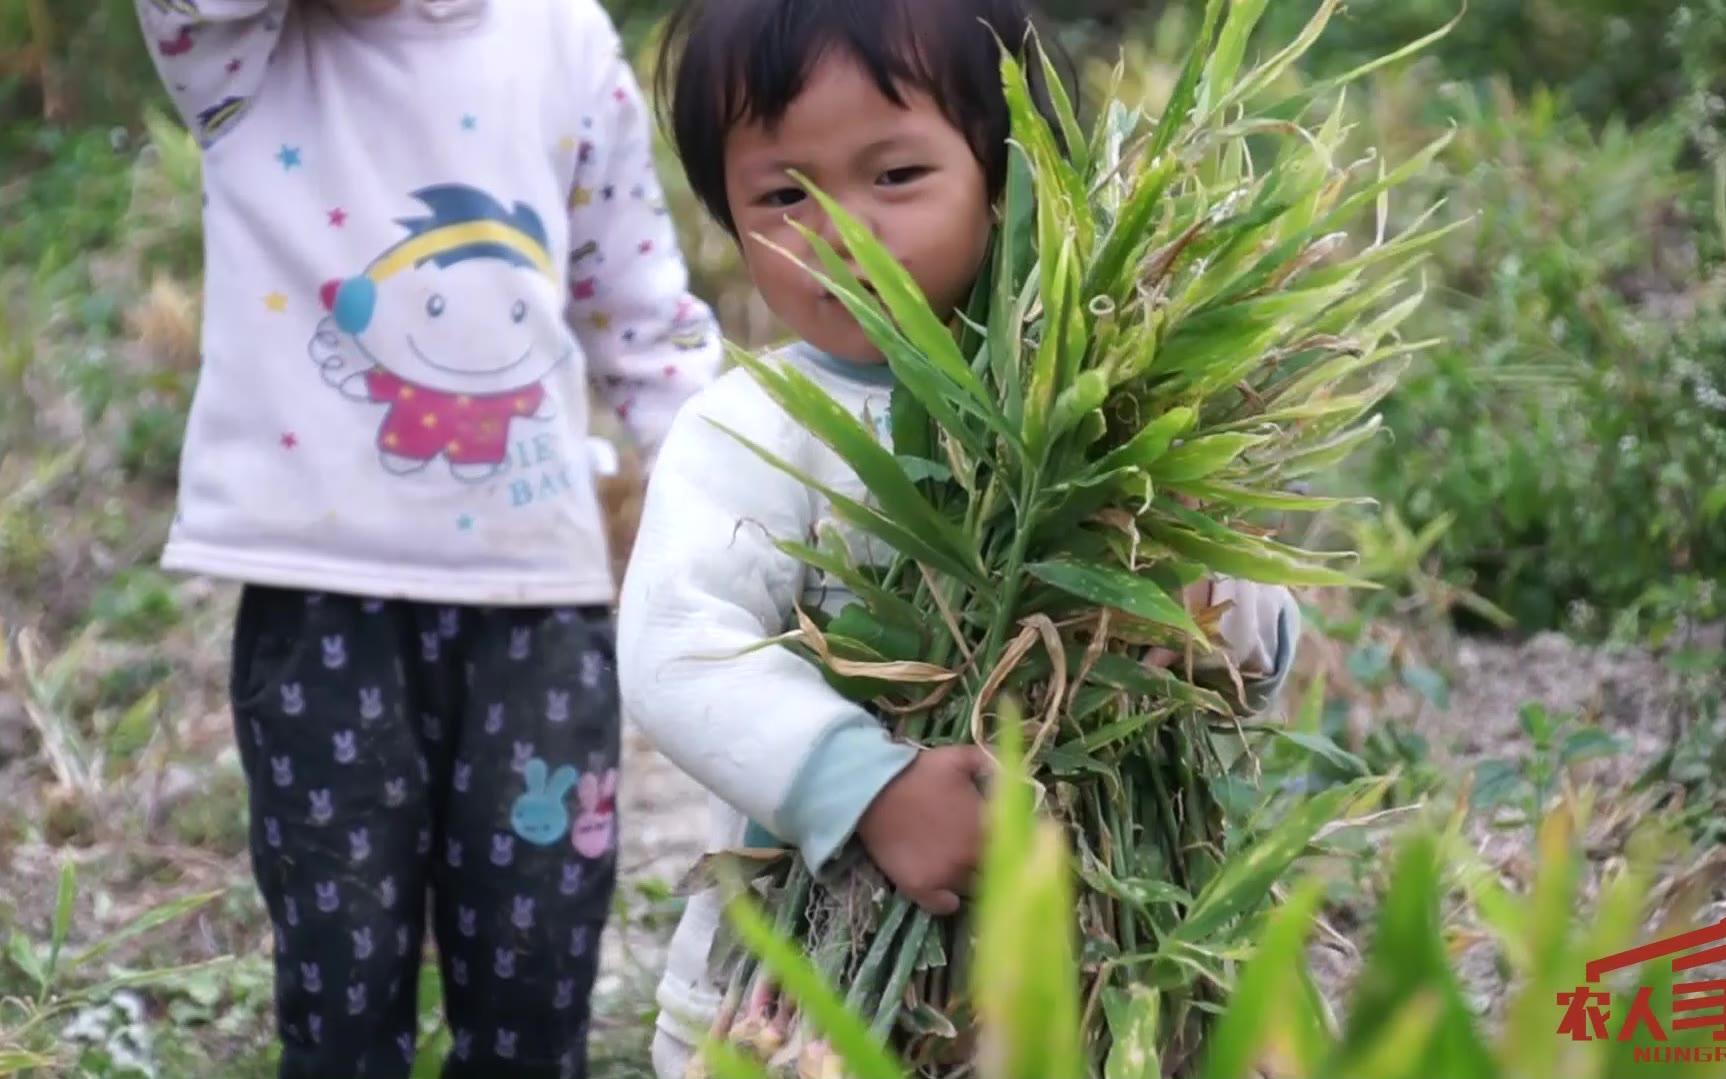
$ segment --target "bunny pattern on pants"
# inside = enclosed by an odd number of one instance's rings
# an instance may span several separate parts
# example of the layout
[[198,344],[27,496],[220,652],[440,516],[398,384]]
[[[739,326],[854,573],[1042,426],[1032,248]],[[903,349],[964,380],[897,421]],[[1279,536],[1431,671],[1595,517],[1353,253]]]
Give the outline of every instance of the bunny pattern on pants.
[[615,877],[618,711],[611,623],[605,609],[460,608],[249,587],[244,595],[235,640],[233,691],[238,743],[251,787],[253,864],[275,928],[277,992],[285,1077],[396,1079],[409,1075],[415,1055],[416,999],[428,891],[454,1045],[445,1078],[585,1077],[588,1003]]

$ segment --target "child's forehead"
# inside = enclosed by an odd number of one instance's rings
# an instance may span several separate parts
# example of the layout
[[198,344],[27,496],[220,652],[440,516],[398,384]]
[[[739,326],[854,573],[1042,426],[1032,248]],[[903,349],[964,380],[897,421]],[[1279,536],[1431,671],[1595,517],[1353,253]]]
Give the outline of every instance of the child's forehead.
[[828,57],[813,65],[798,91],[776,117],[745,117],[731,127],[727,141],[736,150],[767,153],[793,146],[816,147],[860,155],[887,150],[904,143],[923,141],[953,125],[928,91],[903,83],[894,86],[898,100],[888,96],[862,64],[836,49]]

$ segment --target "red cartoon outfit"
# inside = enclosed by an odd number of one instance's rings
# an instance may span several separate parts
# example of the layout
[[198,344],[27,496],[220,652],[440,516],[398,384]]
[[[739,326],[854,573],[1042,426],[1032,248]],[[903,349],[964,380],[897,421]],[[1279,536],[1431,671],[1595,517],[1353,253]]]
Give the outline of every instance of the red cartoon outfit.
[[442,454],[453,464],[501,465],[507,458],[510,419],[530,416],[537,414],[546,398],[544,388],[537,383],[502,395],[457,395],[410,383],[385,370],[376,369],[366,374],[366,384],[373,400],[390,405],[380,430],[378,443],[381,450],[407,459],[428,461]]

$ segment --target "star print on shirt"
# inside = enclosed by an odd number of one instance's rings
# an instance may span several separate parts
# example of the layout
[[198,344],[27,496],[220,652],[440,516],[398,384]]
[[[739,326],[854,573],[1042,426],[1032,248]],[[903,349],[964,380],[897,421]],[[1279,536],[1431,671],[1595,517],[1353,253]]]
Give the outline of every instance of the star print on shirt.
[[275,157],[280,163],[285,171],[291,171],[295,168],[302,166],[301,148],[284,144]]
[[288,298],[279,291],[273,291],[264,296],[264,304],[271,312],[279,314],[285,312],[288,305]]
[[461,122],[462,129],[466,131],[472,131],[476,129],[478,122],[477,117],[471,114],[467,114],[462,117]]
[[328,211],[328,221],[331,228],[344,228],[348,218],[348,214],[343,208],[337,207]]
[[296,435],[292,432],[285,432],[280,439],[280,443],[283,449],[291,451],[297,448],[299,441]]

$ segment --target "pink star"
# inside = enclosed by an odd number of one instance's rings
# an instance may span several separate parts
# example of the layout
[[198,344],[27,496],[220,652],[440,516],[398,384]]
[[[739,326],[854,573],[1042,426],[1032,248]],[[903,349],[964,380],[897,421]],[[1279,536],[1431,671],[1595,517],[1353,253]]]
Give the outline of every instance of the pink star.
[[294,433],[290,432],[286,432],[281,437],[280,442],[283,448],[290,451],[294,450],[297,446],[299,441]]
[[650,240],[640,242],[638,249],[641,254],[649,254],[653,249],[653,242]]
[[664,377],[669,378],[675,378],[678,373],[678,369],[676,365],[667,365],[663,370]]
[[574,281],[572,289],[575,300],[590,300],[596,296],[597,278],[590,277]]
[[339,207],[333,209],[328,212],[328,218],[330,227],[337,228],[341,228],[345,226],[348,216],[345,210]]
[[613,95],[616,101],[620,103],[626,103],[628,99],[628,95],[622,87],[618,87],[614,91]]
[[227,73],[231,75],[239,72],[243,66],[243,59],[236,57],[229,61],[226,67]]
[[615,411],[619,419],[627,421],[633,405],[633,401],[626,401],[616,407]]

